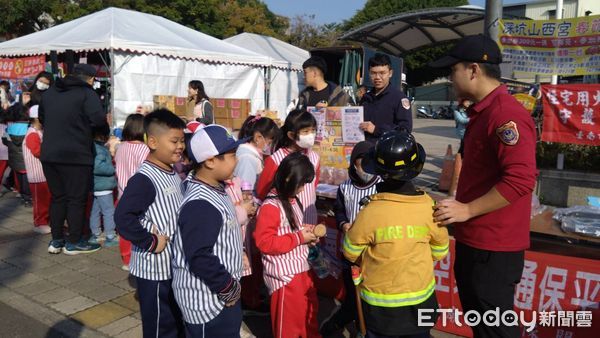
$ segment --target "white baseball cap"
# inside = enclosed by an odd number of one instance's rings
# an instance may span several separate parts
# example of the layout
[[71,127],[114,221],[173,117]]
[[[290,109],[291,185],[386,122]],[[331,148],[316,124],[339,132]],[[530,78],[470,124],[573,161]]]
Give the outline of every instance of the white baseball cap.
[[237,148],[239,145],[247,142],[250,138],[245,138],[237,141],[232,134],[223,126],[214,124],[202,128],[198,128],[191,138],[187,147],[187,152],[190,159],[196,163],[201,163],[211,158],[228,152]]
[[33,105],[35,106],[30,107],[29,112],[29,118],[39,118],[39,112],[38,114],[39,108],[39,106],[37,105]]

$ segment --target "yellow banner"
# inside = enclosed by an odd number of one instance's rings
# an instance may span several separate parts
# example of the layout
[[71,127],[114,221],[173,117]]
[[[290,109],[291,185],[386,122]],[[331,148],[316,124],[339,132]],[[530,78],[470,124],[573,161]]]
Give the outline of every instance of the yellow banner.
[[500,20],[499,41],[503,56],[503,62],[512,62],[514,72],[544,75],[562,75],[566,76],[600,74],[600,15],[568,19],[552,20]]

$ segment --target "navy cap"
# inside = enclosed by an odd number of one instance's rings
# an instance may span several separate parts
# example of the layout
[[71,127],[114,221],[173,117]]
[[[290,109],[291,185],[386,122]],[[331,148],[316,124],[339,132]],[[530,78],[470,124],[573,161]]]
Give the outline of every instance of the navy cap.
[[472,62],[479,63],[498,64],[502,63],[502,56],[498,44],[490,38],[481,34],[477,35],[467,36],[458,41],[456,45],[452,48],[448,54],[437,60],[429,63],[429,66],[433,68],[445,68],[450,67],[460,62]]
[[213,157],[226,153],[235,149],[241,144],[246,143],[250,138],[245,138],[237,141],[232,134],[223,126],[214,124],[202,128],[198,128],[191,138],[187,152],[190,159],[196,163],[201,163]]
[[76,74],[89,76],[90,77],[95,77],[97,72],[96,68],[94,66],[87,64],[76,64],[73,69],[74,70],[70,73],[76,76]]

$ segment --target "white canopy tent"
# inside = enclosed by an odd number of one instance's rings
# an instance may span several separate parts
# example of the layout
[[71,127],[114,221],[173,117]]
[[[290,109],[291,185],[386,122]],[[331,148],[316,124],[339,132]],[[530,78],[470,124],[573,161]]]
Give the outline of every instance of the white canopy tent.
[[226,39],[224,41],[249,50],[262,55],[270,57],[270,66],[267,70],[267,77],[269,86],[268,97],[268,105],[269,109],[278,111],[279,117],[283,119],[286,115],[286,109],[291,100],[298,97],[299,91],[304,87],[302,69],[303,62],[310,57],[309,52],[272,37],[249,33],[243,33]]
[[64,52],[69,49],[77,52],[110,51],[112,87],[112,103],[116,125],[121,125],[128,114],[133,113],[138,104],[151,104],[154,94],[187,96],[187,83],[196,78],[204,83],[207,94],[212,97],[233,98],[247,98],[252,100],[252,111],[264,108],[264,93],[265,83],[262,70],[270,64],[269,58],[194,30],[158,16],[124,9],[109,8],[81,18],[12,40],[0,44],[0,55],[10,57],[47,54],[51,51]]

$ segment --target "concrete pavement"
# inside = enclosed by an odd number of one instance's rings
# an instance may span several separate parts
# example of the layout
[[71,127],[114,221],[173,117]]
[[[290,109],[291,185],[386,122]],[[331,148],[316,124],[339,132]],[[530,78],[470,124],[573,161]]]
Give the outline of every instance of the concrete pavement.
[[[73,256],[47,254],[47,247],[51,235],[37,235],[32,230],[32,209],[23,207],[12,192],[0,198],[0,311],[1,337],[141,337],[141,324],[138,304],[134,297],[134,284],[128,273],[120,269],[121,265],[118,248],[104,248],[94,254]],[[418,184],[435,190],[447,144],[452,144],[455,152],[459,143],[454,134],[454,122],[446,120],[428,120],[416,119],[414,125],[415,136],[424,146],[428,154],[423,177]],[[247,316],[245,320],[243,337],[269,337],[270,327],[269,317],[259,317]],[[322,299],[319,318],[326,318],[335,306],[331,300]],[[434,337],[454,337],[436,331]],[[343,336],[350,336],[347,331]]]

